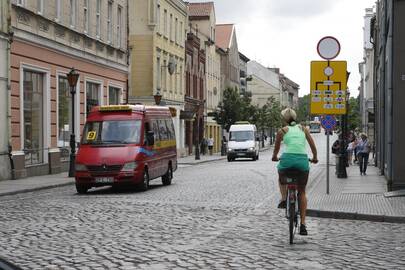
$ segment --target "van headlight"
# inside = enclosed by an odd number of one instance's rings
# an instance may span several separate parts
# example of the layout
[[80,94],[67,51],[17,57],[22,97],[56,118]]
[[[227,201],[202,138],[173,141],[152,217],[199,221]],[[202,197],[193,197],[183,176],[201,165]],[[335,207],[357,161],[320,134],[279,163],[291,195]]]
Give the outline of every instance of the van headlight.
[[128,163],[127,163],[123,166],[122,171],[132,171],[136,169],[137,165],[137,163],[135,162],[130,162]]
[[247,150],[252,151],[256,150],[253,148],[255,147],[251,147]]
[[230,148],[228,148],[229,153],[230,152],[234,151],[234,149]]
[[75,171],[87,171],[87,167],[86,166],[82,164],[76,163],[75,166]]

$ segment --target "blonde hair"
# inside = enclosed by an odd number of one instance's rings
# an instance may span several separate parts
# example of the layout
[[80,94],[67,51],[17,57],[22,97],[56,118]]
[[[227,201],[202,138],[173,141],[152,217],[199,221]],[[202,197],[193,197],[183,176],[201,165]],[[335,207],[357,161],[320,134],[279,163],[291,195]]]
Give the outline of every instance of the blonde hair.
[[289,124],[292,122],[296,121],[297,116],[296,112],[292,109],[291,108],[287,108],[281,111],[281,115],[284,121]]

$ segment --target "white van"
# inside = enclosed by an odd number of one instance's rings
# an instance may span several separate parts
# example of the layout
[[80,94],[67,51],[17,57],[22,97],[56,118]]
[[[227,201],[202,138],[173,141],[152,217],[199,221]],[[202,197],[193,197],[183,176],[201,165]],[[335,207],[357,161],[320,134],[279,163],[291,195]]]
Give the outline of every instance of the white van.
[[259,159],[259,139],[257,135],[257,129],[255,125],[249,124],[235,124],[230,127],[229,134],[228,146],[227,151],[227,158],[229,163],[237,158],[250,158],[254,161]]

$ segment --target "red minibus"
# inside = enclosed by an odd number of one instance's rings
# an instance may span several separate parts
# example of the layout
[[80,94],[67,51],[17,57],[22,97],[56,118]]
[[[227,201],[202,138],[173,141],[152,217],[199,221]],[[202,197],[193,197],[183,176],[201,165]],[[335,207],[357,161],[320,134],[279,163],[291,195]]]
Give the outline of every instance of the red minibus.
[[143,191],[148,190],[150,180],[161,177],[163,185],[171,185],[173,173],[177,168],[177,155],[175,131],[170,110],[166,107],[137,105],[111,105],[95,107],[89,114],[84,128],[80,145],[75,162],[75,180],[77,192],[81,194],[86,193],[90,188],[103,186],[136,185]]

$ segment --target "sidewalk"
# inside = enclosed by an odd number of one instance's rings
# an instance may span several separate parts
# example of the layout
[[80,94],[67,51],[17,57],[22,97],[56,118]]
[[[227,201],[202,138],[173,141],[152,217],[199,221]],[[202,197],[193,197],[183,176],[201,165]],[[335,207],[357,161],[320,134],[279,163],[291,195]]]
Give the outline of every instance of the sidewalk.
[[311,183],[307,193],[308,198],[308,215],[318,217],[363,220],[386,222],[405,223],[405,197],[386,197],[383,195],[387,193],[386,181],[384,176],[379,176],[376,167],[372,166],[368,167],[366,176],[361,176],[357,165],[352,165],[347,168],[347,172],[348,178],[344,179],[337,178],[335,175],[335,166],[330,166],[330,194],[326,195],[326,165],[323,165],[321,172]]

